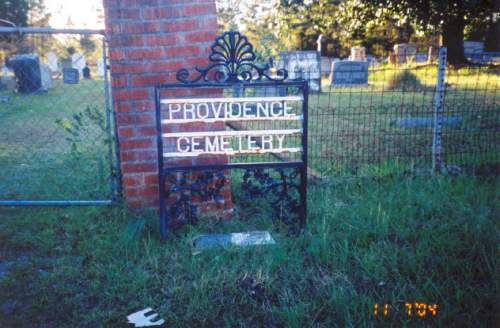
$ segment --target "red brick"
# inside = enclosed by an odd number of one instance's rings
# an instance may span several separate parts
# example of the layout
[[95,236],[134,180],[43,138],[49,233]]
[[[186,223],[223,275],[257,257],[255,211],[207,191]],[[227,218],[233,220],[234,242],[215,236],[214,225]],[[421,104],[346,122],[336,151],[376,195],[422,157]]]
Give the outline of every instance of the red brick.
[[204,47],[196,46],[198,45],[185,45],[187,46],[176,47],[172,47],[167,50],[167,55],[174,57],[191,56],[199,55],[201,51],[204,51]]
[[215,2],[212,3],[198,4],[184,6],[183,10],[183,14],[186,16],[197,16],[207,14],[212,14],[217,11],[216,10],[215,6]]
[[108,20],[109,19],[139,19],[140,17],[140,11],[136,9],[131,9],[120,8],[116,9],[112,9],[107,11]]
[[125,186],[130,187],[139,186],[144,184],[144,180],[142,175],[127,175],[125,176],[124,176],[122,181]]
[[164,23],[163,28],[164,31],[169,32],[192,31],[197,29],[198,27],[198,20],[192,19],[187,19],[185,20],[181,20]]
[[130,137],[134,136],[134,129],[130,127],[119,127],[118,132],[118,136],[121,138],[130,138]]
[[179,39],[177,35],[173,34],[168,34],[164,35],[148,35],[146,39],[146,43],[149,47],[150,46],[173,45],[179,42]]
[[153,33],[160,32],[162,28],[162,24],[158,22],[142,22],[138,23],[137,22],[133,23],[121,23],[121,27],[120,32],[123,33],[139,34],[148,33]]
[[145,75],[138,75],[133,77],[132,80],[132,86],[137,87],[149,86],[153,86],[157,84],[167,83],[168,79],[168,75],[166,74],[157,74],[147,75],[143,74]]
[[142,63],[114,63],[112,62],[111,66],[111,70],[112,76],[117,73],[141,73],[146,71],[146,64]]
[[184,67],[181,65],[185,64],[183,62],[179,60],[173,61],[168,61],[164,60],[166,61],[154,62],[150,63],[147,67],[147,72],[155,73],[160,72],[164,72],[169,71],[176,72],[179,68]]
[[147,100],[145,101],[135,101],[133,106],[135,110],[135,111],[140,112],[152,111],[156,108],[155,107],[154,101],[151,101]]
[[157,58],[161,58],[163,55],[163,49],[161,48],[157,48],[151,49],[140,49],[128,50],[126,54],[127,58],[130,59],[140,59]]
[[186,43],[201,42],[205,42],[209,40],[215,39],[216,33],[216,31],[204,31],[200,32],[193,32],[187,33],[184,35],[184,39]]
[[118,113],[116,118],[117,120],[117,124],[120,125],[124,126],[129,125],[140,125],[151,124],[155,123],[155,117],[154,113],[150,112],[151,113],[143,113],[139,114],[133,113]]
[[156,8],[158,7],[153,7],[147,8],[147,7],[142,10],[142,13],[143,19],[148,20],[154,20],[167,18],[174,17],[181,15],[181,13],[180,8],[174,7],[164,7]]
[[148,187],[128,188],[127,188],[126,192],[126,196],[128,197],[149,196],[155,196],[159,194],[158,186],[146,186]]
[[118,112],[125,113],[123,112],[128,112],[132,111],[132,107],[130,102],[126,101],[115,101],[115,111]]
[[110,47],[136,46],[142,46],[145,44],[144,39],[145,41],[145,37],[141,35],[125,35],[121,34],[113,35],[113,34],[108,37],[108,42]]
[[149,91],[150,90],[142,88],[144,89],[135,89],[125,90],[123,89],[119,90],[115,90],[113,94],[114,98],[116,101],[123,100],[130,100],[147,99],[149,95]]
[[159,182],[158,178],[158,174],[148,174],[144,175],[144,184],[147,185],[157,185]]
[[125,162],[127,163],[122,163],[121,168],[122,166],[122,171],[124,174],[129,173],[151,172],[156,172],[157,168],[157,164],[155,163],[129,163]]
[[139,135],[144,136],[155,136],[156,134],[156,127],[154,126],[150,126],[152,127],[140,127],[138,133]]
[[153,140],[149,138],[147,139],[139,139],[125,140],[120,142],[120,148],[125,150],[149,148],[153,146]]
[[117,88],[124,87],[128,86],[128,80],[127,76],[123,75],[122,76],[114,74],[116,75],[112,76],[111,83],[112,87]]
[[146,161],[157,160],[157,152],[154,150],[136,150],[138,151],[134,151],[134,160],[137,161]]

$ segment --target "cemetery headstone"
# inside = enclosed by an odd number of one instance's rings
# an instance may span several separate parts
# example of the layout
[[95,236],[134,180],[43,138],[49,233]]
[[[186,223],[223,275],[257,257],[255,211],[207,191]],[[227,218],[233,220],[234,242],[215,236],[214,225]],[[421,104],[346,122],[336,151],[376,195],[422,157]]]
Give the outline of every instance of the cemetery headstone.
[[79,73],[77,69],[71,68],[67,68],[63,69],[63,79],[64,83],[69,84],[78,84],[79,80]]
[[366,61],[366,48],[362,46],[355,46],[351,48],[351,53],[349,59],[349,60],[354,61]]
[[484,53],[484,42],[478,41],[464,41],[464,55],[468,56],[466,55],[481,54],[483,51]]
[[15,74],[16,80],[16,90],[21,93],[32,93],[38,91],[41,87],[41,81],[39,59],[37,55],[31,54],[25,54],[21,55],[17,55],[8,59],[7,66],[13,69]]
[[72,67],[78,70],[80,75],[82,75],[84,67],[86,66],[86,62],[85,55],[79,53],[77,54],[73,54],[72,57]]
[[330,78],[330,82],[332,86],[339,85],[368,84],[368,61],[337,61],[332,64],[332,68]]
[[52,71],[48,65],[43,65],[43,63],[40,67],[41,79],[42,87],[46,89],[49,89],[53,87],[52,72]]
[[0,84],[4,85],[5,89],[11,91],[15,90],[15,86],[16,84],[12,74],[10,70],[4,65],[1,70]]
[[281,52],[280,55],[281,59],[279,68],[283,68],[287,70],[289,79],[304,79],[308,81],[309,89],[313,92],[321,92],[321,69],[320,56],[317,51],[294,51],[292,52]]
[[105,73],[104,61],[101,57],[100,59],[98,59],[96,63],[97,67],[97,76],[102,77],[103,77]]
[[47,53],[46,54],[47,60],[47,64],[51,71],[54,72],[59,72],[58,61],[56,54],[53,52],[49,52]]
[[83,77],[85,79],[91,79],[90,68],[87,66],[85,66],[82,71]]
[[417,48],[415,44],[411,44],[401,43],[403,44],[398,44],[394,45],[394,53],[396,57],[396,63],[399,64],[403,64],[409,62],[414,61],[417,52]]

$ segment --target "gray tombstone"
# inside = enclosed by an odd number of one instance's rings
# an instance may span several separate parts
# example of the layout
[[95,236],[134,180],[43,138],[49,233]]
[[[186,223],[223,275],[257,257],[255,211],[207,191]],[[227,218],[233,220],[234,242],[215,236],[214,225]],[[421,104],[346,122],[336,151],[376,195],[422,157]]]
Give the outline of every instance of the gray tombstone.
[[393,46],[396,62],[397,64],[401,64],[414,61],[417,51],[417,47],[415,44],[407,43],[409,44],[403,43],[401,44],[397,44]]
[[317,51],[295,51],[291,52],[281,52],[280,55],[281,59],[278,68],[285,68],[288,72],[288,78],[293,80],[296,79],[306,79],[308,82],[310,91],[317,92],[321,92],[321,67],[320,56]]
[[69,84],[78,84],[79,82],[79,72],[77,69],[71,68],[67,68],[63,69],[63,79],[64,83]]
[[480,54],[484,52],[484,42],[478,41],[465,41],[463,42],[464,46],[464,55],[469,55]]
[[332,64],[332,68],[330,76],[330,82],[332,86],[341,85],[351,85],[368,84],[368,61],[337,61]]

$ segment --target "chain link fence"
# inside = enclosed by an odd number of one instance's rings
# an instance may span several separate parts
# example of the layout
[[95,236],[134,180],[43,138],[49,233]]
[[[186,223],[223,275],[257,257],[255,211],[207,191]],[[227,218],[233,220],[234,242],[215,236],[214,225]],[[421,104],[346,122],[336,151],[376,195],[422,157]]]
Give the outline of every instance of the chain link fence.
[[0,31],[0,179],[0,201],[20,205],[36,201],[37,205],[62,204],[90,204],[109,203],[117,192],[115,151],[113,139],[113,122],[110,103],[104,36],[94,31],[61,31],[45,29],[30,29],[30,33],[19,29],[12,31],[3,27]]

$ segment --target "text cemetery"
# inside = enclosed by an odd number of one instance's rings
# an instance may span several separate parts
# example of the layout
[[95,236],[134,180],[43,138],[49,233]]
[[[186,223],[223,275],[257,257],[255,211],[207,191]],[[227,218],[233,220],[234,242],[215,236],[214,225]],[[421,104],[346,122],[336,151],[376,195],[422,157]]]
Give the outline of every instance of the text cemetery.
[[[270,121],[274,120],[293,121],[299,121],[303,118],[294,112],[293,102],[302,101],[302,97],[294,96],[284,97],[211,98],[165,99],[161,102],[167,105],[168,119],[161,121],[165,124],[178,123],[209,122],[254,121]],[[206,132],[185,132],[163,133],[164,138],[176,138],[176,152],[167,153],[163,155],[173,157],[198,156],[202,154],[223,154],[227,155],[244,154],[267,153],[300,152],[302,148],[292,147],[286,148],[285,140],[288,136],[301,134],[301,129],[285,129],[279,130],[210,131]]]

